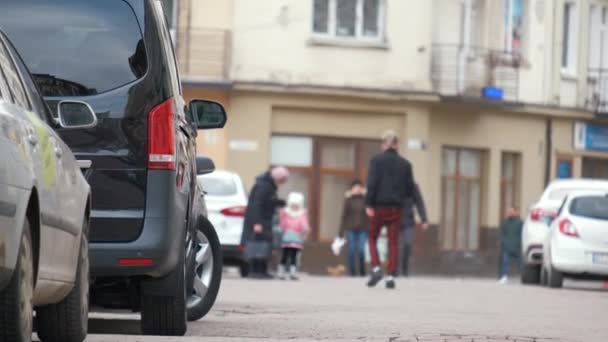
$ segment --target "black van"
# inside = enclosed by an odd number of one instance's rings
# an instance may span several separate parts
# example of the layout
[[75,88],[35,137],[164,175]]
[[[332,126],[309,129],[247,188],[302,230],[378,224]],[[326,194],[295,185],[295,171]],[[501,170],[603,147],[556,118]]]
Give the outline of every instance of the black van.
[[185,265],[191,265],[196,251],[193,204],[199,195],[196,184],[196,129],[224,127],[226,115],[222,106],[213,102],[198,100],[186,105],[183,98],[171,39],[160,0],[57,0],[51,1],[29,0],[2,0],[0,4],[0,25],[18,49],[33,75],[50,108],[56,108],[59,101],[68,99],[87,102],[97,114],[98,124],[93,128],[77,130],[57,130],[75,154],[92,189],[92,207],[90,233],[90,261],[93,286],[91,290],[92,304],[142,310],[142,329],[144,334],[165,335],[183,335],[186,331],[186,293],[192,290],[192,273]]

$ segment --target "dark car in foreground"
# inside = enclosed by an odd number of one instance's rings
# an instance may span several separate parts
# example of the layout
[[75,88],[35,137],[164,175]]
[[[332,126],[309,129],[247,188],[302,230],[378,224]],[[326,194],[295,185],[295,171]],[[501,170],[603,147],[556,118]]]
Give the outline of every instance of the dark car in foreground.
[[4,34],[0,33],[0,341],[31,341],[34,309],[36,311],[38,335],[42,341],[79,342],[84,340],[87,334],[89,302],[89,267],[87,235],[89,231],[90,201],[90,189],[80,170],[78,162],[51,126],[69,129],[94,127],[97,120],[89,106],[84,102],[62,101],[57,104],[57,120],[53,119],[32,78],[16,51]]
[[[0,22],[21,53],[51,109],[64,100],[87,101],[98,116],[98,125],[93,128],[74,130],[59,130],[59,134],[73,151],[77,159],[90,165],[84,173],[93,191],[90,232],[91,302],[97,306],[141,311],[141,326],[143,334],[160,335],[183,335],[186,331],[187,314],[207,312],[218,291],[206,291],[207,301],[188,301],[193,292],[193,264],[200,247],[195,233],[200,222],[193,209],[197,194],[196,177],[196,129],[222,128],[227,116],[221,104],[200,100],[186,104],[183,98],[174,52],[161,1],[157,0],[62,0],[50,1],[28,0],[5,0],[0,3]],[[217,288],[220,280],[213,277],[211,289]],[[188,307],[188,303],[209,306],[203,310],[198,307]]]

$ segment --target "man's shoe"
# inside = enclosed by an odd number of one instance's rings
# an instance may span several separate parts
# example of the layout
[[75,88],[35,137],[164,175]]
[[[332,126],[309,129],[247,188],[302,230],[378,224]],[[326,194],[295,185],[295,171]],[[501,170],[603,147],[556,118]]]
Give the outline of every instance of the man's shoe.
[[389,289],[395,289],[396,287],[395,281],[391,279],[386,281],[386,288]]
[[374,270],[373,270],[371,274],[371,276],[367,284],[368,287],[374,287],[382,280],[383,276],[382,271],[378,268]]

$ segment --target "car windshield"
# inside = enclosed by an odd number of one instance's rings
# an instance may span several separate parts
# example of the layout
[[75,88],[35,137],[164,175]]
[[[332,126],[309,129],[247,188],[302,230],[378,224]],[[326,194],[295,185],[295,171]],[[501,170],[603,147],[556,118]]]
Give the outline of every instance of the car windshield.
[[235,181],[231,178],[212,175],[207,175],[198,180],[201,182],[203,190],[210,196],[232,196],[237,194],[237,185]]
[[570,207],[570,213],[574,215],[579,216],[598,219],[603,220],[608,220],[608,197],[604,196],[585,196],[576,198],[571,202]]
[[100,1],[59,0],[53,1],[24,0],[2,0],[0,12],[0,22],[4,31],[14,44],[34,76],[44,96],[83,96],[99,94],[132,82],[143,76],[147,70],[147,60],[141,32],[138,22],[131,6],[122,0]]
[[560,188],[551,191],[548,196],[549,199],[553,201],[557,201],[561,203],[566,197],[567,196],[574,191],[592,191],[596,189],[590,188]]

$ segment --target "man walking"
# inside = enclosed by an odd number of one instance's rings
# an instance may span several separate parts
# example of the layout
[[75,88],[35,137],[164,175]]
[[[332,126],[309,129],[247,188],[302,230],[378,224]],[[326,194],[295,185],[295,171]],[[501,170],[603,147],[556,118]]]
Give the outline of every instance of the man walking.
[[245,248],[245,254],[250,263],[252,278],[269,279],[273,277],[268,274],[268,263],[272,250],[273,235],[272,226],[272,220],[277,208],[283,202],[279,200],[277,194],[278,187],[286,183],[289,176],[289,171],[283,167],[276,167],[257,177],[255,184],[250,193],[245,216],[241,243]]
[[400,236],[401,238],[401,274],[405,277],[409,275],[409,261],[415,236],[415,228],[416,224],[414,208],[420,217],[422,229],[426,231],[428,228],[428,221],[424,201],[417,184],[415,184],[413,196],[407,198],[405,204],[402,215],[402,220]]
[[501,241],[500,278],[499,282],[502,284],[507,284],[508,280],[509,270],[511,261],[514,261],[519,269],[521,262],[520,258],[521,250],[521,245],[523,221],[520,217],[519,211],[515,206],[508,209],[506,218],[501,225]]
[[381,230],[385,225],[388,230],[388,242],[389,258],[387,268],[386,288],[394,290],[398,259],[399,234],[402,212],[407,198],[413,196],[414,190],[414,181],[412,168],[410,162],[398,155],[399,140],[397,134],[393,131],[387,131],[382,138],[382,144],[383,152],[377,155],[370,160],[368,179],[368,192],[366,198],[367,213],[371,220],[369,247],[372,260],[372,273],[367,286],[374,287],[383,277],[377,250],[377,241]]

